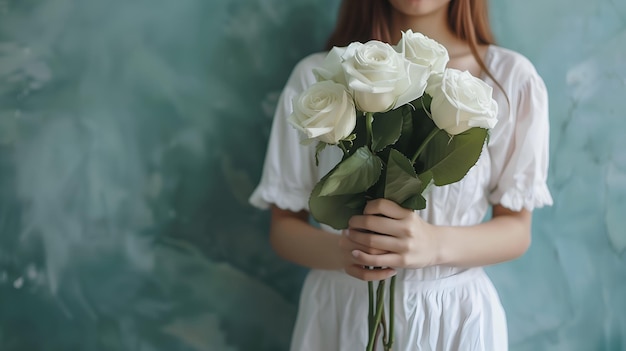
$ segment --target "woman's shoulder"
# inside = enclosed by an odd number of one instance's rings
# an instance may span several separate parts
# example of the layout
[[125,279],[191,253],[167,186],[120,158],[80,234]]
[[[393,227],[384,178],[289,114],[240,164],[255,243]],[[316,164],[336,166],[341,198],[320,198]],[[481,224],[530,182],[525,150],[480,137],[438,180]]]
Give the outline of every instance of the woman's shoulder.
[[315,82],[315,77],[313,73],[313,69],[320,66],[323,62],[327,52],[317,52],[315,53],[309,54],[298,61],[294,66],[286,85],[286,89],[292,89],[296,91],[302,91],[307,87]]
[[299,61],[296,65],[294,69],[300,69],[304,70],[306,69],[310,70],[321,65],[323,62],[328,52],[324,51],[320,51],[322,52],[317,52],[309,54],[301,59]]
[[541,79],[534,65],[529,58],[518,52],[510,49],[495,45],[491,45],[488,50],[486,59],[486,63],[490,71],[496,79],[500,82],[510,81],[518,84],[522,82],[535,80],[536,79]]

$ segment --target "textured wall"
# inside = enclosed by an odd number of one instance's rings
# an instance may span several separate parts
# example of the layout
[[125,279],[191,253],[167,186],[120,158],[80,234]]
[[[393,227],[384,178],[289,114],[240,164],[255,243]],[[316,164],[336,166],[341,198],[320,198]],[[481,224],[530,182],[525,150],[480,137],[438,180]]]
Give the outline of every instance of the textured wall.
[[[259,176],[272,113],[280,90],[295,61],[322,46],[336,13],[337,0],[231,0],[225,1],[187,0],[0,0],[0,349],[4,351],[140,350],[145,351],[286,350],[303,270],[279,260],[267,244],[268,213],[249,208],[246,201]],[[557,205],[535,212],[533,247],[523,259],[489,269],[509,314],[512,350],[626,350],[626,153],[626,117],[626,2],[615,0],[556,0],[493,3],[493,21],[500,43],[528,55],[545,78],[551,97],[552,135],[550,185]]]
[[490,272],[501,293],[510,321],[513,350],[626,350],[626,152],[626,2],[619,0],[559,0],[546,2],[533,0],[522,2],[493,2],[493,22],[501,43],[526,54],[534,63],[546,82],[551,100],[551,166],[549,184],[554,196],[555,206],[537,211],[534,220],[534,242],[528,254],[518,261],[492,268]]

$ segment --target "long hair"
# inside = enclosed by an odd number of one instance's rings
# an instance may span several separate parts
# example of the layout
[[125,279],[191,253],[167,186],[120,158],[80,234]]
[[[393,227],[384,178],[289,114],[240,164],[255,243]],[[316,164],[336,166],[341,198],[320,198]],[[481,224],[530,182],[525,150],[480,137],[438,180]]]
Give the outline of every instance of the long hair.
[[[364,42],[375,40],[391,43],[390,27],[391,23],[391,6],[388,0],[343,0],[339,12],[335,28],[328,40],[325,47],[328,51],[334,46],[345,46],[354,41]],[[448,12],[448,24],[457,37],[468,42],[472,54],[481,68],[496,84],[502,90],[500,85],[488,69],[479,54],[477,47],[481,45],[495,44],[489,21],[487,0],[451,0]]]

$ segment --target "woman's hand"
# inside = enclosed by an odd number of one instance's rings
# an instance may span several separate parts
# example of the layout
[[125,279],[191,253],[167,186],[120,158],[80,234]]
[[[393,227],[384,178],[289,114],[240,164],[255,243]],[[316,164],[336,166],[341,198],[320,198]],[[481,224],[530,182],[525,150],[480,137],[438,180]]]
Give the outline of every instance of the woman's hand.
[[[374,256],[388,254],[388,251],[378,249],[361,244],[351,239],[348,234],[349,230],[344,230],[339,243],[342,253],[344,265],[344,269],[347,274],[359,279],[369,281],[386,279],[396,274],[394,269],[387,267],[369,267],[361,262],[354,256],[353,252],[362,252]],[[370,234],[374,236],[378,234]]]
[[354,216],[350,219],[349,228],[340,242],[346,258],[346,272],[355,277],[365,280],[378,280],[387,278],[396,272],[391,268],[371,270],[363,267],[422,268],[436,264],[439,255],[440,245],[436,232],[437,227],[422,220],[414,211],[404,208],[389,200],[383,199],[377,199],[367,203],[363,215]]

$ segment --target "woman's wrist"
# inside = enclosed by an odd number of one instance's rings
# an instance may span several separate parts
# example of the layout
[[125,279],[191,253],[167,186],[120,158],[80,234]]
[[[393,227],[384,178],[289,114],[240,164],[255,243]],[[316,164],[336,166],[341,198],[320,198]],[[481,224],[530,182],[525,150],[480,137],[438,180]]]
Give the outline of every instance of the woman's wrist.
[[530,244],[530,233],[531,215],[529,211],[520,211],[522,212],[497,213],[491,220],[470,226],[429,226],[428,230],[433,240],[432,248],[434,265],[465,267],[485,266],[507,261],[517,258],[525,252]]
[[447,265],[450,261],[449,245],[448,244],[450,235],[451,227],[446,226],[430,225],[433,239],[433,266],[440,265]]

